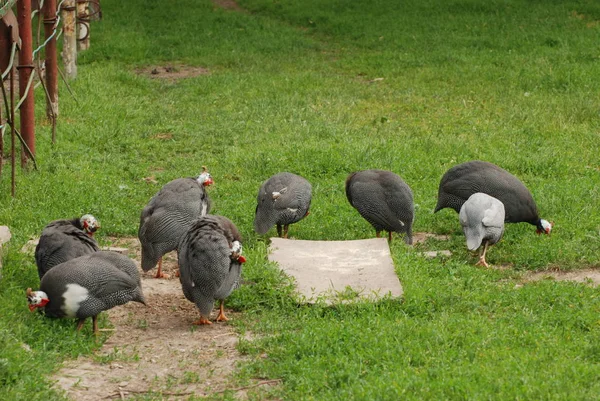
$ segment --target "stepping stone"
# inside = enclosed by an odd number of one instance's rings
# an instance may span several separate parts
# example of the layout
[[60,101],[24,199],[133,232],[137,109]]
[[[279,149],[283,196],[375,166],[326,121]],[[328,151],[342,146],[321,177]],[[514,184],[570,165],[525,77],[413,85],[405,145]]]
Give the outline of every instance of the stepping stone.
[[0,280],[2,277],[2,273],[1,275],[2,267],[2,244],[8,242],[11,238],[11,234],[9,228],[6,226],[0,226]]
[[8,227],[6,226],[0,226],[0,246],[4,243],[8,242],[11,238],[11,233]]
[[400,297],[403,292],[401,284],[395,272],[387,240],[382,238],[346,241],[313,241],[272,238],[268,257],[270,261],[277,263],[284,272],[295,279],[297,290],[307,303],[313,303],[322,298],[327,303],[342,303],[360,300],[370,300],[375,301],[386,296]]

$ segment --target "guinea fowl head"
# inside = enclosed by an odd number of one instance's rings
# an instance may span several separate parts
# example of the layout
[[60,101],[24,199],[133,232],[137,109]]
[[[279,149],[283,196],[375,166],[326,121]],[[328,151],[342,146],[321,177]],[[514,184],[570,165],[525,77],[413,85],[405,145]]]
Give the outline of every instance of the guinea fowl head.
[[80,221],[81,225],[88,236],[92,237],[97,230],[101,227],[99,222],[93,215],[89,214],[86,214],[81,217]]
[[46,293],[42,291],[34,291],[30,288],[28,288],[26,293],[27,293],[28,304],[30,311],[33,311],[34,309],[43,307],[50,301]]
[[197,180],[201,185],[206,186],[212,185],[214,182],[211,175],[210,174],[207,170],[206,166],[202,166],[202,173],[198,176]]
[[242,264],[246,262],[246,258],[242,255],[242,245],[239,241],[235,240],[237,241],[233,241],[231,249],[231,256],[232,260],[234,260]]
[[542,233],[546,234],[550,234],[551,231],[555,223],[542,219],[541,218],[537,225],[537,228],[536,233],[538,234],[542,234]]

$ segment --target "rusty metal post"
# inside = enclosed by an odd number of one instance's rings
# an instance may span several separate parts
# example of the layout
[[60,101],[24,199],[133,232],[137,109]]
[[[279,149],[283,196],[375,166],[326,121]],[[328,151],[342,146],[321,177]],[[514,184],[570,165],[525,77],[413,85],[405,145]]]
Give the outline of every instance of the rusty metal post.
[[[45,0],[43,8],[43,16],[45,35],[46,40],[52,36],[52,38],[47,43],[45,49],[45,77],[48,94],[46,113],[48,118],[54,123],[58,115],[58,73],[57,50],[57,45],[55,29],[57,22],[57,5],[56,0]],[[55,142],[54,134],[53,136],[53,142]]]
[[76,78],[77,72],[77,66],[76,62],[77,58],[77,47],[76,24],[76,0],[65,0],[61,9],[63,24],[63,49],[62,53],[63,63],[65,67],[65,74],[67,78],[72,79]]
[[89,49],[90,45],[89,39],[90,33],[90,18],[88,9],[89,7],[89,2],[84,0],[77,0],[77,27],[78,49],[81,51]]
[[[16,192],[16,148],[15,141],[16,143],[15,124],[15,106],[14,95],[15,89],[14,87],[15,69],[11,67],[10,74],[10,115],[11,141],[11,194],[14,199]],[[10,29],[11,35],[14,31],[14,27],[12,25]]]
[[[19,64],[17,68],[19,72],[19,90],[20,98],[25,98],[20,108],[20,121],[21,135],[25,144],[29,149],[33,157],[35,157],[35,141],[34,108],[33,85],[29,85],[27,89],[30,78],[34,68],[33,59],[32,26],[31,17],[31,0],[20,0],[17,4],[17,9],[18,13],[17,17],[21,41],[21,47],[19,53]],[[21,163],[22,167],[26,167],[27,163],[30,158],[28,153],[23,146],[21,154]]]

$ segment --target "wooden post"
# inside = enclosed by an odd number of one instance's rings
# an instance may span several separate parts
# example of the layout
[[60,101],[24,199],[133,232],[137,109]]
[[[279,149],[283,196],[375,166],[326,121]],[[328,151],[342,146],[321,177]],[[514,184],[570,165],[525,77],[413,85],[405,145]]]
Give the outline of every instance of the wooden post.
[[62,53],[63,63],[65,67],[65,74],[67,78],[72,79],[76,78],[77,72],[77,67],[76,63],[77,59],[77,53],[76,18],[76,13],[75,0],[65,0],[61,9],[63,24],[63,49]]
[[89,39],[90,33],[90,19],[88,9],[89,5],[88,1],[78,0],[77,7],[77,18],[78,40],[78,49],[81,51],[89,49],[90,45]]
[[[56,28],[57,18],[56,13],[57,9],[56,0],[45,0],[43,10],[43,16],[45,35],[46,40],[52,35],[55,35],[46,43],[45,54],[46,85],[48,92],[48,97],[46,111],[47,117],[54,123],[58,115],[58,75],[56,34],[53,30]],[[56,140],[53,136],[53,142]]]
[[32,157],[35,157],[35,129],[34,108],[33,85],[28,85],[34,68],[33,59],[32,24],[31,19],[31,0],[19,0],[17,8],[18,12],[17,17],[21,41],[21,47],[19,53],[19,64],[17,68],[19,72],[19,90],[20,98],[24,100],[20,107],[20,123],[21,133],[24,143],[21,154],[21,166],[26,168],[30,155],[24,146],[28,147]]

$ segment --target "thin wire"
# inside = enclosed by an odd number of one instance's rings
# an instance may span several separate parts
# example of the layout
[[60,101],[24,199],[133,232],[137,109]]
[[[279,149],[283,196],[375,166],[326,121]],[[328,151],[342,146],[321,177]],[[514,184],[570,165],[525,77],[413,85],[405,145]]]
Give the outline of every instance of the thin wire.
[[16,50],[17,43],[15,41],[12,46],[11,55],[9,63],[9,65],[5,71],[3,72],[1,76],[2,80],[3,81],[13,67],[14,57]]
[[35,58],[36,53],[46,46],[49,41],[57,34],[57,28],[60,23],[61,19],[60,15],[59,15],[62,4],[65,0],[63,0],[58,4],[56,14],[55,12],[56,20],[52,34],[39,46],[32,53],[33,57]]

